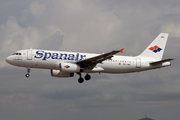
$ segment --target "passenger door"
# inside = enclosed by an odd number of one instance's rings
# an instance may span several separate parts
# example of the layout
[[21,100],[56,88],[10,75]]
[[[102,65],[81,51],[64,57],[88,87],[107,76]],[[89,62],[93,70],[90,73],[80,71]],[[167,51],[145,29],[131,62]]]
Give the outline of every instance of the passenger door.
[[32,50],[27,50],[27,60],[32,60]]
[[136,58],[136,68],[141,68],[141,59],[140,58]]

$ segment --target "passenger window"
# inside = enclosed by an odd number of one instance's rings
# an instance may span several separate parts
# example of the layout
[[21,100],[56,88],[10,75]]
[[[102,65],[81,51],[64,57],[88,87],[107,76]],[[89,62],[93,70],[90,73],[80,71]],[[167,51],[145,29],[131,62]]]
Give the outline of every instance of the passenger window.
[[18,55],[18,53],[15,54]]
[[21,53],[18,54],[21,55]]

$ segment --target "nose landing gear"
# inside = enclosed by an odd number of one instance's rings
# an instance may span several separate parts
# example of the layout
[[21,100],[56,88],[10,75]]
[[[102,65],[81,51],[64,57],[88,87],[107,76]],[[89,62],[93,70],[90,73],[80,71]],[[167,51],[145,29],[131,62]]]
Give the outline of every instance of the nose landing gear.
[[25,76],[27,78],[31,75],[27,73]]
[[25,77],[27,78],[31,75],[29,74],[30,72],[30,68],[27,68],[27,74],[25,74]]

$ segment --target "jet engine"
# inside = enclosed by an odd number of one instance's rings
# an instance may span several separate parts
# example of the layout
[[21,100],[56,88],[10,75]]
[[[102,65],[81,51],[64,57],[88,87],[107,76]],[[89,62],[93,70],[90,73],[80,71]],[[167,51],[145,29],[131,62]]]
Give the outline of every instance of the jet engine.
[[76,64],[72,63],[68,63],[64,62],[63,63],[59,63],[59,68],[61,72],[74,73],[80,72],[80,66]]
[[51,76],[56,77],[73,77],[74,75],[74,73],[60,72],[62,71],[58,70],[51,69]]

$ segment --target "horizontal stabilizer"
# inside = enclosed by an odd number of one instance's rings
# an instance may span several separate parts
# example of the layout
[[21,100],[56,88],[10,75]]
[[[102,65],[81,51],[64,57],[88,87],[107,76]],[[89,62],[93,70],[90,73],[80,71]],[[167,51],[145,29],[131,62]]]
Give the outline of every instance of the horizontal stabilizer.
[[156,65],[161,64],[165,62],[167,62],[175,59],[169,58],[171,59],[166,59],[154,62],[150,63],[150,65]]

